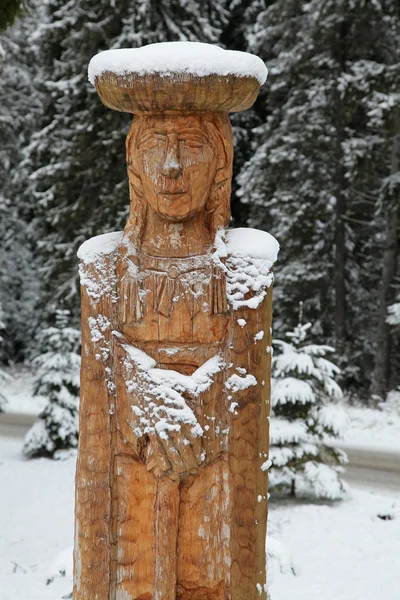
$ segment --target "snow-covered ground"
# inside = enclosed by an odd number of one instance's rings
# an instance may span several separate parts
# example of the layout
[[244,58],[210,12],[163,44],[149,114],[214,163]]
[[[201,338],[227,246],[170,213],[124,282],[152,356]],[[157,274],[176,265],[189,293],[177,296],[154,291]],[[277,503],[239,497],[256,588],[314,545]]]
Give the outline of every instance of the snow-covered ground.
[[53,562],[66,548],[72,545],[73,527],[73,507],[75,462],[73,458],[66,461],[53,461],[46,459],[27,461],[21,457],[22,439],[0,438],[0,600],[59,600],[72,590],[71,575],[59,578],[49,585],[45,584],[54,570]]
[[40,412],[46,403],[46,399],[40,396],[33,396],[33,384],[34,374],[31,369],[19,365],[18,368],[12,367],[2,368],[9,376],[9,380],[2,391],[8,402],[3,409],[9,413],[20,413],[36,415]]
[[335,506],[302,504],[270,504],[269,532],[272,538],[272,556],[269,567],[269,584],[271,600],[375,600],[398,600],[400,583],[399,559],[400,555],[400,494],[386,493],[372,490],[352,488],[352,499]]
[[[400,494],[364,489],[353,489],[353,498],[336,506],[312,505],[304,503],[271,503],[269,526],[269,577],[271,600],[377,600],[397,600],[400,583],[399,557],[400,553]],[[73,501],[75,458],[64,461],[38,460],[24,461],[20,453],[22,440],[0,438],[0,600],[60,600],[70,594],[72,587],[71,567],[73,535]]]
[[400,453],[400,393],[397,408],[394,403],[388,404],[383,410],[361,407],[346,407],[349,419],[347,428],[344,433],[343,441],[346,446],[353,447],[373,449],[383,451]]

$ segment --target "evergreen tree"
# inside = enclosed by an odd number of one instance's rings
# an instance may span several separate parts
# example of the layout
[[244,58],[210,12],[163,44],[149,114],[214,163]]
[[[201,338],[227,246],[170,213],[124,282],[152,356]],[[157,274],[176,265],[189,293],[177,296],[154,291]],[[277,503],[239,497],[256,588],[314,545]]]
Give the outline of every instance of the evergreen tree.
[[[9,377],[0,367],[0,384],[2,388],[4,384],[8,382],[9,378]],[[4,408],[7,403],[7,399],[4,394],[0,391],[0,413],[4,412]],[[3,329],[4,331],[5,326],[2,320],[2,307],[0,303],[0,333]],[[0,334],[0,344],[2,344],[3,340],[2,336]]]
[[30,222],[35,211],[34,199],[24,193],[28,183],[19,166],[27,141],[36,125],[37,115],[40,111],[40,98],[34,93],[33,82],[35,75],[35,65],[29,48],[26,43],[27,36],[36,24],[37,15],[32,4],[30,12],[16,22],[14,27],[1,37],[0,46],[0,75],[2,82],[0,93],[0,224],[0,301],[3,305],[5,326],[4,341],[0,350],[0,361],[6,362],[10,360],[19,361],[26,357],[26,347],[33,338],[33,333],[37,325],[38,312],[34,310],[39,281],[33,252],[36,241],[31,245],[29,238]]
[[31,33],[28,43],[33,50],[38,67],[35,88],[43,99],[43,115],[27,149],[23,164],[25,176],[30,182],[26,192],[27,196],[35,198],[37,211],[33,226],[33,236],[37,240],[41,266],[42,292],[40,300],[41,310],[50,315],[59,302],[71,309],[77,325],[79,308],[76,250],[84,240],[101,233],[122,228],[128,215],[129,203],[124,144],[132,116],[109,110],[102,105],[95,90],[87,80],[87,66],[92,56],[101,50],[119,47],[132,47],[160,41],[191,40],[217,43],[226,19],[225,1],[193,0],[184,3],[167,0],[143,0],[133,3],[128,0],[112,3],[96,0],[81,0],[66,3],[61,0],[49,0],[35,31]]
[[77,447],[78,435],[78,414],[80,357],[79,353],[80,341],[80,332],[68,325],[71,316],[68,310],[56,310],[55,326],[44,329],[37,335],[37,343],[42,352],[32,362],[33,367],[38,369],[38,373],[34,383],[34,395],[42,395],[48,399],[48,403],[40,414],[36,422],[26,435],[23,450],[24,455],[29,458],[44,456],[47,457],[60,458],[65,450]]
[[[313,333],[320,339],[334,343],[338,351],[347,385],[369,389],[374,362],[379,355],[379,344],[374,343],[379,328],[377,310],[377,279],[383,281],[389,270],[383,264],[381,248],[385,237],[385,220],[376,215],[378,197],[392,189],[397,170],[390,162],[392,138],[389,127],[397,104],[400,26],[399,5],[393,0],[372,3],[365,0],[313,0],[304,4],[293,0],[275,0],[260,8],[255,25],[247,30],[248,48],[263,57],[269,68],[269,78],[261,96],[262,106],[258,110],[264,121],[254,132],[252,157],[243,167],[239,177],[241,198],[249,207],[249,225],[269,229],[281,243],[280,267],[275,290],[275,315],[278,330],[295,324],[297,302],[307,296],[306,308],[313,320]],[[394,232],[393,210],[387,222]],[[386,282],[384,296],[391,283]]]
[[12,25],[17,15],[20,13],[21,9],[22,0],[2,0],[2,4],[0,8],[0,30],[8,27]]
[[341,389],[335,381],[340,372],[339,368],[324,357],[334,351],[330,346],[309,343],[307,338],[311,323],[303,325],[299,323],[292,332],[287,333],[290,342],[274,340],[279,352],[272,360],[271,433],[269,484],[271,490],[277,490],[301,497],[323,498],[332,500],[342,498],[346,492],[346,486],[340,479],[336,465],[346,462],[345,454],[329,443],[339,434],[343,423],[343,410],[334,402],[342,397]]

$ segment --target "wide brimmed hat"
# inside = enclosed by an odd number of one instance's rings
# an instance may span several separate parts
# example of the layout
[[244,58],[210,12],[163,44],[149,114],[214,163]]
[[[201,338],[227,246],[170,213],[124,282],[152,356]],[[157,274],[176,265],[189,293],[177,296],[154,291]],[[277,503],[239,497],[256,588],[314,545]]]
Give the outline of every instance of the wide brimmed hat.
[[170,42],[150,45],[136,49],[111,50],[100,53],[93,57],[89,65],[89,80],[94,84],[103,103],[109,108],[120,111],[134,113],[185,112],[236,112],[246,110],[252,106],[257,96],[260,86],[266,80],[267,70],[262,60],[252,54],[225,50],[216,46],[191,42]]

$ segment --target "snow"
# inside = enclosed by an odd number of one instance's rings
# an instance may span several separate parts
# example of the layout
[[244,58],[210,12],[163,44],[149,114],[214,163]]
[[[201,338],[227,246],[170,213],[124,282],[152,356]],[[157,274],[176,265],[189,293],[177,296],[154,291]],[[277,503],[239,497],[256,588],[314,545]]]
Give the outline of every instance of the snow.
[[343,408],[346,412],[348,416],[348,424],[343,436],[343,443],[348,447],[356,447],[379,451],[394,452],[400,452],[400,401],[397,408],[390,406],[386,406],[382,402],[383,410],[358,406],[347,406],[343,403]]
[[[80,260],[79,272],[81,285],[86,288],[86,292],[94,302],[99,302],[102,297],[107,295],[111,297],[112,301],[116,302],[115,291],[115,275],[114,270],[109,268],[106,261],[106,257],[112,257],[115,252],[123,240],[123,232],[112,232],[91,238],[83,243],[78,250],[77,255]],[[95,274],[101,274],[97,277],[94,277],[91,268],[93,264]]]
[[136,418],[133,427],[134,434],[139,437],[156,431],[163,439],[167,439],[170,432],[181,431],[183,425],[188,425],[192,436],[197,437],[203,435],[203,430],[194,413],[186,401],[184,394],[188,394],[194,399],[209,389],[213,382],[213,376],[220,371],[225,365],[221,357],[217,355],[209,359],[189,376],[173,370],[157,368],[154,360],[143,351],[130,344],[121,342],[122,347],[126,353],[124,364],[126,371],[126,386],[128,393],[134,393],[135,402],[132,406],[132,411]]
[[41,395],[33,396],[33,385],[35,374],[31,368],[18,366],[18,368],[14,367],[8,367],[4,369],[9,377],[7,383],[3,384],[2,391],[8,402],[4,408],[7,413],[11,413],[28,414],[34,416],[38,415],[47,403],[47,399]]
[[96,236],[89,239],[80,246],[77,252],[77,256],[83,263],[88,264],[96,263],[100,256],[108,255],[117,249],[121,242],[123,235],[123,231],[117,231]]
[[254,77],[262,85],[267,77],[267,69],[263,61],[257,56],[244,52],[225,50],[212,44],[193,42],[161,42],[137,48],[114,49],[101,52],[93,57],[89,63],[88,72],[89,81],[94,85],[95,79],[107,71],[120,76],[131,74],[143,75],[153,73],[169,76],[173,74],[188,74],[203,77],[214,74],[221,76]]
[[279,250],[279,244],[273,236],[264,231],[251,228],[235,228],[227,231],[226,245],[229,254],[236,256],[244,255],[249,256],[255,259],[260,258],[269,262],[271,267],[276,262]]
[[260,305],[273,281],[272,268],[277,258],[279,250],[279,245],[276,239],[266,232],[250,228],[238,228],[226,231],[222,230],[218,231],[214,242],[215,250],[213,257],[214,264],[226,273],[227,285],[227,299],[234,311],[244,307],[255,309]]
[[[267,541],[268,558],[268,583],[271,600],[286,600],[291,597],[300,600],[367,600],[397,600],[400,581],[398,558],[400,554],[400,492],[389,493],[355,488],[349,501],[334,505],[297,504],[290,502],[283,504],[270,503],[269,534]],[[390,514],[395,518],[386,521],[379,518],[378,514]]]
[[294,421],[289,421],[283,418],[273,417],[270,423],[270,434],[271,444],[276,445],[286,443],[296,443],[307,438],[307,427],[304,421],[298,419]]
[[[29,461],[23,460],[21,455],[22,439],[0,438],[0,477],[1,482],[0,509],[0,600],[61,600],[62,596],[72,592],[71,567],[72,555],[65,555],[66,548],[71,547],[73,538],[73,512],[75,457],[63,461],[54,461],[46,459],[40,459]],[[60,576],[52,583],[47,586],[47,581],[54,575],[55,568],[59,569],[65,561],[66,577]]]
[[[398,558],[400,554],[400,492],[379,491],[368,488],[352,488],[352,498],[345,502],[328,505],[270,501],[267,543],[268,585],[271,600],[316,600],[320,598],[324,600],[397,600],[400,581]],[[0,438],[0,478],[3,484],[0,499],[0,600],[60,600],[72,591],[73,505],[75,458],[59,462],[44,459],[23,461],[20,453],[22,440]],[[378,515],[392,517],[383,521]]]
[[236,374],[232,374],[225,383],[225,387],[233,392],[243,391],[253,386],[257,386],[257,381],[254,376],[249,374],[244,377],[242,377]]
[[273,406],[280,404],[280,405],[288,403],[288,402],[295,403],[299,402],[303,404],[311,403],[315,402],[315,396],[312,387],[307,381],[303,381],[293,377],[286,377],[283,379],[272,380],[271,402]]

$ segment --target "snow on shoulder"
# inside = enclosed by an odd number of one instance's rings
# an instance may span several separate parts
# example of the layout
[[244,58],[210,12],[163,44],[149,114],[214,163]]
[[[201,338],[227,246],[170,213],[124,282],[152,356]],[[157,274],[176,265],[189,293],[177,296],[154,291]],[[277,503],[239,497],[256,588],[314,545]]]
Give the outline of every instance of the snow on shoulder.
[[93,57],[89,63],[88,74],[89,81],[94,85],[96,78],[107,72],[122,76],[132,74],[143,75],[153,73],[168,76],[172,74],[188,74],[200,77],[212,75],[226,76],[231,75],[239,77],[253,77],[262,85],[267,77],[267,69],[263,61],[258,57],[249,53],[237,51],[225,50],[215,45],[196,42],[164,42],[147,45],[140,48],[114,49],[101,52]]
[[228,301],[234,310],[244,307],[255,309],[261,304],[273,280],[272,268],[277,258],[279,250],[279,245],[276,239],[266,232],[250,228],[238,228],[226,231],[221,230],[217,233],[213,258],[214,263],[226,273],[227,283],[227,295]]
[[227,249],[229,254],[235,256],[245,255],[254,258],[260,258],[270,263],[270,267],[276,262],[279,250],[279,244],[273,236],[266,232],[261,230],[250,228],[238,228],[227,231],[226,240]]
[[123,231],[118,231],[96,236],[84,242],[79,248],[77,254],[78,258],[84,263],[87,264],[94,263],[102,256],[110,254],[120,245],[123,235]]
[[123,232],[119,231],[96,236],[84,242],[78,250],[77,254],[80,261],[79,271],[81,284],[94,302],[98,303],[102,297],[110,296],[112,302],[116,302],[115,283],[115,269],[112,268],[110,262],[107,257],[112,258],[111,263],[115,262],[116,254],[113,254],[122,242]]

